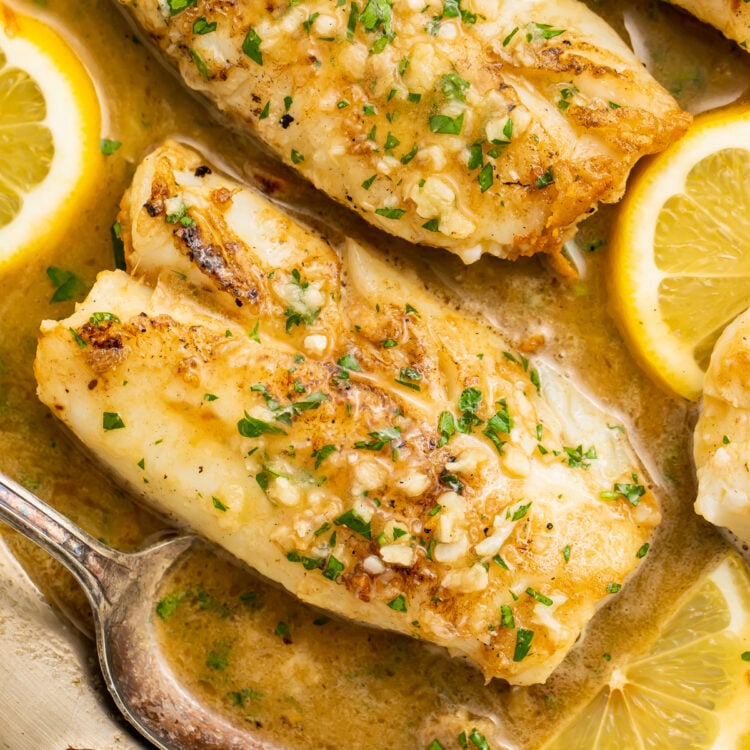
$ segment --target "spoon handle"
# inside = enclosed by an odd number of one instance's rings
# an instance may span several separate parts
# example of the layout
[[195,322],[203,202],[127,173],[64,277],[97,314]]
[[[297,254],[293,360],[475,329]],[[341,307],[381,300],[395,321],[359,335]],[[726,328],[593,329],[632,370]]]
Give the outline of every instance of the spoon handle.
[[72,572],[95,603],[100,604],[102,599],[106,599],[107,581],[118,574],[122,575],[124,566],[120,553],[106,546],[81,529],[29,491],[0,472],[0,519],[48,552]]

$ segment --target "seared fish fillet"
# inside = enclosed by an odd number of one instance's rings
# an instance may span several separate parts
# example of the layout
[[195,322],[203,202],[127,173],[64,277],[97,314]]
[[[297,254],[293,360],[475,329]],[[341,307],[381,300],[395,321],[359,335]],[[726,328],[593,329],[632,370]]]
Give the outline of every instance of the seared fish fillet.
[[210,170],[195,152],[169,143],[141,163],[122,208],[121,223],[131,272],[102,272],[88,298],[68,320],[44,322],[35,366],[40,397],[92,451],[146,501],[199,531],[302,599],[354,619],[433,641],[476,662],[486,675],[525,684],[544,680],[570,649],[599,602],[621,586],[660,515],[622,432],[556,373],[534,367],[491,332],[426,292],[418,280],[349,241],[342,260],[327,243],[285,216],[258,194]]
[[744,541],[750,544],[750,474],[748,468],[750,453],[750,310],[734,320],[724,331],[716,344],[705,376],[701,412],[694,434],[694,455],[699,485],[695,507],[697,512],[716,525],[728,528]]
[[750,38],[750,4],[745,0],[669,0],[672,4],[683,8],[701,20],[716,27],[727,37],[734,40],[747,51]]
[[580,220],[594,211],[598,203],[619,200],[629,172],[640,156],[661,150],[683,133],[690,121],[608,25],[577,0],[368,0],[364,2],[263,0],[120,0],[193,88],[205,94],[223,111],[248,128],[319,188],[385,231],[417,243],[447,248],[471,263],[484,252],[507,258],[549,252],[563,271],[568,263],[558,254]]

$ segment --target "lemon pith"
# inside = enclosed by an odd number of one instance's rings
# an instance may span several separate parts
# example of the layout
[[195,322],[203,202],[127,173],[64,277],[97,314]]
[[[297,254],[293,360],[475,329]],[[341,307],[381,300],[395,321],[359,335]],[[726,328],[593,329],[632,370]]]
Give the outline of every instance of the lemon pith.
[[65,230],[78,201],[95,179],[98,159],[97,148],[100,129],[100,113],[96,90],[82,63],[57,32],[40,21],[16,12],[0,3],[0,263],[36,245],[50,235]]
[[750,201],[746,193],[750,168],[750,111],[734,109],[699,117],[686,136],[635,173],[622,207],[612,243],[611,266],[611,286],[614,310],[634,354],[648,372],[667,389],[690,400],[699,398],[705,368],[714,342],[725,325],[750,304]]
[[546,746],[545,750],[620,750],[624,748],[652,748],[660,750],[692,749],[747,750],[746,740],[750,731],[750,714],[747,710],[750,700],[749,664],[741,656],[750,649],[750,577],[743,563],[730,553],[715,568],[693,585],[682,599],[677,611],[662,629],[658,637],[643,655],[614,669],[608,683],[561,734]]

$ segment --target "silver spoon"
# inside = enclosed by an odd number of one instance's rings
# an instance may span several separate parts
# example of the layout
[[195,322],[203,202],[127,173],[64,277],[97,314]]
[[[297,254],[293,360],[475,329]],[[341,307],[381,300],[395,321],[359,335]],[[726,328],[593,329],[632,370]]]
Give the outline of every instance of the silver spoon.
[[198,537],[184,535],[165,540],[137,553],[123,553],[104,545],[24,488],[0,473],[0,519],[51,554],[71,571],[84,588],[93,609],[99,662],[108,690],[125,718],[145,737],[162,750],[269,750],[269,746],[252,737],[223,718],[211,713],[189,696],[178,684],[158,650],[153,623],[153,616],[162,578],[183,554],[200,542]]

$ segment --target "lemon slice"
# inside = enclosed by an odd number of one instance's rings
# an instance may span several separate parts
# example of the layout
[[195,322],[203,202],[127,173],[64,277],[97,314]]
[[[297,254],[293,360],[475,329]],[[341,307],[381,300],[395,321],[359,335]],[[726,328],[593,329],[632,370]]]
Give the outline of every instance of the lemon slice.
[[745,566],[734,554],[729,554],[715,569],[700,580],[685,594],[677,611],[645,654],[614,670],[608,684],[544,750],[620,750],[624,749],[684,750],[747,750],[750,746],[750,664],[750,654],[750,577]]
[[99,157],[97,152],[100,127],[100,112],[95,88],[84,67],[75,54],[55,31],[38,20],[19,14],[0,3],[0,263],[7,260],[52,234],[66,230],[65,219],[72,217],[77,201],[93,182]]
[[686,136],[635,173],[622,206],[612,243],[611,270],[613,308],[635,356],[652,376],[672,392],[689,399],[698,399],[712,347],[725,325],[750,304],[750,110],[729,109],[698,118]]

